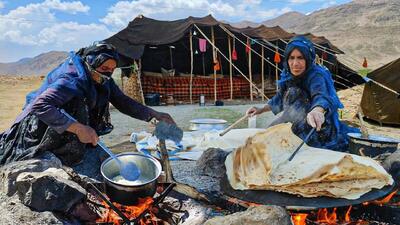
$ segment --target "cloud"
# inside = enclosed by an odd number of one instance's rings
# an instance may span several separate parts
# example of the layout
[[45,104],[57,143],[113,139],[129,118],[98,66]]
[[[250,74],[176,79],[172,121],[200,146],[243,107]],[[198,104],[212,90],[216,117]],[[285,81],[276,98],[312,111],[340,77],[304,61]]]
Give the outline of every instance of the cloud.
[[[70,35],[70,31],[77,27],[75,22],[74,26],[65,27],[65,30],[58,30],[58,34],[52,34],[48,31],[58,26],[63,27],[64,24],[72,24],[68,23],[61,23],[56,19],[54,11],[60,11],[73,14],[80,13],[86,13],[91,8],[77,1],[69,2],[62,2],[59,0],[46,0],[41,3],[29,4],[25,6],[20,6],[4,15],[0,15],[0,34],[1,32],[0,41],[6,41],[24,45],[40,45],[52,43],[56,44],[61,41],[59,38],[54,38],[55,35],[59,35],[61,37],[65,36],[66,33]],[[81,25],[84,29],[87,25]],[[44,33],[49,36],[43,36]],[[76,33],[80,30],[76,29]],[[96,26],[102,26],[100,25],[94,25]]]
[[46,8],[62,11],[68,13],[75,14],[79,12],[88,12],[90,9],[90,7],[85,5],[81,2],[80,1],[66,2],[62,2],[59,0],[47,0],[41,4],[44,7],[48,7]]
[[19,54],[14,53],[11,59],[6,59],[6,61],[15,60],[22,57],[33,56],[32,54],[36,54],[41,52],[53,50],[71,50],[86,46],[96,40],[102,40],[112,34],[104,24],[80,24],[76,22],[60,21],[56,18],[57,12],[61,12],[70,14],[87,13],[91,8],[79,1],[46,0],[39,3],[33,3],[18,7],[5,14],[0,14],[0,41],[2,46],[14,46],[14,48],[23,49]]
[[3,1],[0,1],[0,9],[4,8],[5,4]]
[[291,0],[288,2],[292,3],[297,4],[307,3],[313,1],[311,0]]
[[262,0],[244,0],[224,1],[220,0],[216,1],[210,0],[194,0],[190,1],[184,0],[178,0],[174,1],[166,0],[138,0],[136,1],[121,1],[115,4],[108,9],[108,14],[103,18],[100,21],[112,27],[112,29],[117,30],[124,28],[128,23],[130,21],[140,14],[149,17],[159,19],[166,19],[170,20],[184,18],[190,16],[204,16],[208,14],[211,14],[218,19],[229,20],[239,18],[242,20],[249,20],[262,21],[292,10],[286,7],[282,9],[273,8],[266,10],[262,5]]

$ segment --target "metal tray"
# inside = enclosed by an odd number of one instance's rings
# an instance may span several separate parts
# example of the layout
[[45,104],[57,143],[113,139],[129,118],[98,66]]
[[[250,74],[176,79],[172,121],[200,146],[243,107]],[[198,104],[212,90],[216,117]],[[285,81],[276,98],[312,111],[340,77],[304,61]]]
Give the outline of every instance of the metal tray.
[[226,174],[220,181],[221,192],[226,195],[245,201],[261,204],[268,205],[276,205],[285,207],[289,209],[300,210],[310,210],[314,209],[323,208],[343,207],[345,206],[361,204],[361,203],[371,201],[382,198],[394,191],[395,183],[391,186],[386,186],[381,189],[375,189],[361,196],[359,199],[351,200],[339,198],[321,197],[307,198],[295,195],[279,192],[274,191],[258,190],[234,190],[231,186],[228,180]]

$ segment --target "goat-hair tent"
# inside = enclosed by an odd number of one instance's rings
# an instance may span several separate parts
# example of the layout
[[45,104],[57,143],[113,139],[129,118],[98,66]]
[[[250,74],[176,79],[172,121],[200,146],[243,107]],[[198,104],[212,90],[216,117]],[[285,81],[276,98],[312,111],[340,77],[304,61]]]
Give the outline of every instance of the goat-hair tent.
[[386,86],[391,89],[398,92],[399,94],[395,94],[376,84],[371,81],[365,84],[364,90],[362,98],[361,103],[362,110],[366,118],[371,119],[380,123],[381,124],[389,124],[400,125],[400,64],[400,58],[399,58],[373,71],[367,75],[367,77]]
[[[232,98],[232,86],[236,87],[235,97],[242,97],[251,96],[248,81],[242,77],[243,75],[257,83],[264,77],[274,84],[276,80],[274,63],[261,63],[261,58],[254,53],[251,61],[245,47],[241,42],[247,42],[245,34],[252,39],[262,42],[266,48],[252,42],[251,47],[255,52],[260,53],[264,49],[264,58],[272,62],[275,52],[274,45],[284,50],[287,41],[296,34],[287,32],[278,26],[272,27],[261,26],[254,28],[236,28],[218,21],[210,15],[202,18],[189,17],[185,19],[170,21],[161,21],[141,16],[136,17],[127,27],[104,41],[116,46],[118,52],[124,56],[122,64],[128,65],[132,63],[132,59],[141,59],[141,71],[159,73],[162,67],[167,70],[174,69],[180,77],[166,77],[158,78],[142,76],[143,93],[155,92],[172,93],[181,98],[187,98],[189,94],[189,86],[188,81],[193,81],[186,75],[203,75],[202,79],[198,76],[194,78],[193,85],[204,86],[201,90],[195,88],[193,99],[198,99],[198,95],[205,92],[209,93],[211,89],[220,92],[218,99],[228,98],[230,89]],[[204,38],[196,28],[198,27],[210,40],[213,32],[216,46],[224,55],[229,57],[229,47],[236,50],[238,59],[233,62],[237,69],[233,69],[234,82],[238,82],[236,86],[227,78],[223,77],[218,80],[219,87],[213,88],[210,79],[204,78],[213,73],[214,62],[213,57],[213,50],[209,42],[205,53],[196,54],[199,47],[199,39]],[[308,34],[316,44],[321,44],[322,48],[338,54],[342,53],[339,49],[332,45],[327,39]],[[224,75],[230,74],[231,65],[220,53],[216,53],[221,70],[217,73]],[[336,56],[330,54],[324,64],[332,71],[331,65],[337,65]],[[236,41],[225,32],[225,28],[235,35],[240,41]],[[193,63],[191,59],[192,52],[196,52],[193,57]],[[317,50],[318,54],[322,55],[322,50]],[[282,69],[282,62],[277,66]],[[242,76],[238,75],[240,69]],[[192,49],[190,42],[192,38]],[[196,30],[197,35],[193,35]]]

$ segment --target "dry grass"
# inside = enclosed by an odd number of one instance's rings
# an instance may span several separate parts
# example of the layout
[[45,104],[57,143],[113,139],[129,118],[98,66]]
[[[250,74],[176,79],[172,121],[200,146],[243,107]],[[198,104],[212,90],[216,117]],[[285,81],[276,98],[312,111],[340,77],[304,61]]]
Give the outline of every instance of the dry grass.
[[22,110],[22,108],[25,103],[25,98],[26,94],[33,90],[37,89],[40,85],[42,81],[39,77],[33,77],[11,76],[0,76],[0,133],[11,125],[17,116]]

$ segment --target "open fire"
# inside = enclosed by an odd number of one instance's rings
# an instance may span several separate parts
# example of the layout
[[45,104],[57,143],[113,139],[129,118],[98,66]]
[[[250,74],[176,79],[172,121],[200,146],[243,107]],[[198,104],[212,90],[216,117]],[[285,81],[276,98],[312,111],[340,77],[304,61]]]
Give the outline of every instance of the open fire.
[[171,192],[175,184],[170,184],[166,187],[160,184],[157,189],[157,193],[156,197],[151,197],[139,198],[139,199],[136,205],[124,205],[114,202],[110,202],[100,189],[95,186],[92,186],[90,194],[88,198],[92,206],[91,208],[98,214],[99,218],[94,222],[89,224],[106,225],[104,224],[117,225],[141,225],[150,224],[154,225],[161,224],[177,224],[180,222],[179,213],[183,213],[186,212],[173,207],[168,203],[164,202],[165,197]]
[[[153,201],[154,203],[153,198],[149,197],[145,198],[140,198],[137,205],[129,206],[122,205],[117,203],[113,203],[117,209],[118,209],[131,221],[135,220],[137,218],[148,209],[152,207]],[[121,225],[123,224],[123,220],[122,219],[107,203],[103,201],[102,204],[103,204],[105,208],[105,212],[102,214],[100,218],[96,220],[96,223],[109,223],[117,225]],[[139,224],[146,224],[145,218],[143,218],[139,220]],[[154,215],[152,215],[151,210],[149,210],[149,214],[151,215],[152,220],[156,221],[156,219]]]
[[[376,207],[396,206],[400,205],[400,202],[396,200],[393,200],[397,193],[397,189],[383,199],[364,203],[356,206],[352,206],[337,208],[333,208],[329,209],[325,208],[319,209],[318,211],[304,212],[296,213],[298,212],[291,212],[292,221],[294,225],[317,225],[321,224],[336,225],[352,225],[385,224],[397,224],[396,222],[391,220],[391,218],[388,218],[384,221],[376,221],[376,218],[372,218],[370,211],[375,211]],[[400,210],[396,208],[396,212]]]

